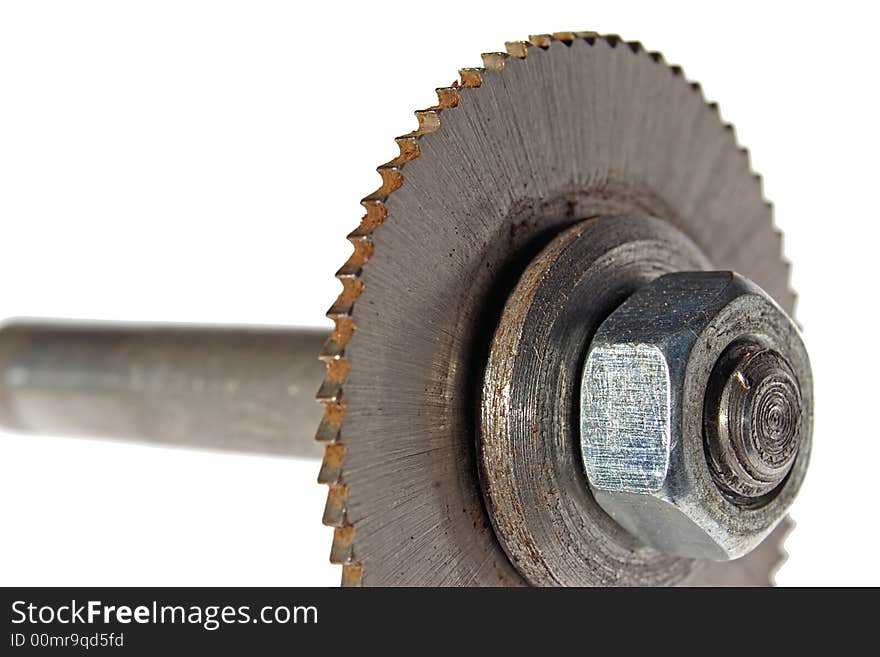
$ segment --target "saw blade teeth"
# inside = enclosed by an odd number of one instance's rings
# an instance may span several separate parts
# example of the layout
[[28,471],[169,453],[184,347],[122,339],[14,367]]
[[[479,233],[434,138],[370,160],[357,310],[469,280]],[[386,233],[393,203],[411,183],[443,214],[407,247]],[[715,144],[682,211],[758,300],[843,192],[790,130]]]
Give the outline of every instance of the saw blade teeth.
[[322,400],[324,411],[322,419],[316,432],[316,441],[327,444],[336,443],[337,445],[340,436],[341,426],[344,417],[345,409],[345,404],[338,398],[327,400]]
[[[766,206],[770,205],[766,200],[764,196],[764,180],[763,176],[759,173],[752,171],[750,166],[751,175],[753,180],[758,188],[761,199],[763,199]],[[750,164],[751,164],[751,159],[750,154],[746,153]]]
[[362,258],[362,262],[366,262],[372,254],[374,246],[371,237],[371,233],[364,234],[359,228],[354,231],[347,236],[348,241],[352,244],[355,249],[355,252]]
[[[325,381],[337,385],[341,385],[344,381],[347,375],[349,368],[349,364],[347,360],[343,358],[327,358],[322,360],[326,363],[327,371]],[[332,398],[334,399],[338,398],[338,394]]]
[[377,171],[383,176],[383,180],[386,175],[395,176],[398,180],[396,181],[398,188],[402,174],[399,170],[401,166],[411,159],[409,155],[409,151],[404,151],[401,144],[398,140],[409,140],[416,143],[419,135],[408,134],[394,139],[398,146],[399,154],[384,164],[377,167]]
[[642,43],[638,41],[625,41],[626,44],[634,54],[638,54],[643,51],[644,51],[644,47]]
[[341,480],[341,472],[346,450],[346,445],[339,443],[331,443],[325,445],[324,455],[318,477],[318,483],[325,484],[338,484]]
[[661,52],[655,51],[647,51],[647,55],[656,63],[661,64],[665,64],[665,59]]
[[329,487],[322,521],[325,526],[342,527],[345,525],[345,518],[347,498],[347,485],[340,483],[332,483]]
[[325,342],[319,357],[319,360],[326,362],[329,359],[341,358],[343,355],[346,342],[335,339],[331,337]]
[[326,365],[327,371],[324,379],[315,397],[320,401],[336,401],[340,399],[342,394],[342,386],[349,369],[349,364],[347,360],[343,358],[322,358]]
[[353,551],[352,546],[354,535],[354,526],[347,524],[343,526],[335,528],[331,550],[330,559],[330,563],[344,565],[353,563],[352,559]]
[[397,159],[401,164],[408,162],[418,157],[421,151],[419,141],[417,137],[405,135],[396,138],[395,141],[399,149],[399,155]]
[[317,400],[322,402],[329,401],[337,401],[341,396],[341,382],[325,379],[322,383],[316,395]]
[[342,582],[342,587],[360,587],[362,583],[362,564],[354,563],[343,565]]
[[[789,296],[789,303],[791,310],[793,316],[795,312],[799,301],[798,295],[791,285],[791,275],[792,265],[790,260],[783,256],[782,259],[786,274],[787,285],[786,286],[786,290]],[[795,322],[799,330],[803,330],[803,326],[799,321],[795,319]]]
[[502,71],[509,56],[507,53],[498,52],[482,53],[482,59],[485,69],[498,72]]
[[391,162],[377,168],[377,171],[380,175],[382,179],[382,186],[374,193],[378,196],[385,198],[402,185],[403,177],[398,165],[393,159]]
[[570,45],[577,37],[576,33],[572,31],[562,31],[558,32],[555,32],[551,35],[554,40]]
[[432,109],[416,111],[415,115],[418,121],[418,134],[427,134],[436,131],[440,126],[440,121],[439,112]]
[[[781,253],[784,251],[784,233],[778,229],[774,226],[772,230],[772,233],[774,237],[778,251]],[[787,259],[783,255],[781,259],[785,267],[791,265]]]
[[355,277],[360,275],[363,265],[372,255],[374,248],[372,240],[364,238],[356,238],[348,240],[353,246],[353,253],[340,269],[335,273],[337,278]]
[[512,41],[505,43],[506,52],[509,56],[521,59],[527,57],[527,49],[532,45],[526,41]]
[[327,311],[326,316],[335,322],[350,316],[352,311],[354,300],[359,293],[357,288],[362,288],[363,284],[359,278],[352,278],[350,279],[338,279],[342,284],[343,290],[339,295],[334,303]]
[[435,89],[438,99],[438,103],[433,109],[441,110],[442,109],[448,109],[456,107],[460,100],[460,95],[458,90],[453,86],[449,87],[443,87]]
[[387,194],[384,189],[381,187],[375,191],[362,199],[360,203],[366,207],[366,203],[383,203],[387,198]]
[[[335,343],[344,344],[349,340],[354,330],[354,320],[347,314],[335,318],[334,327],[328,340]],[[335,350],[328,355],[335,355],[338,353]]]
[[360,203],[365,210],[365,214],[362,218],[360,224],[349,236],[357,234],[366,234],[367,231],[371,231],[380,224],[385,218],[387,214],[387,209],[382,201],[367,198],[360,201]]
[[615,48],[623,41],[619,35],[613,34],[607,34],[605,35],[601,35],[601,39],[608,44],[611,48]]
[[476,88],[481,86],[482,82],[482,75],[483,69],[477,68],[463,68],[459,70],[459,77],[458,86],[461,88]]
[[342,285],[343,289],[332,306],[327,311],[326,316],[331,319],[336,320],[337,318],[346,317],[351,314],[354,301],[359,295],[363,287],[363,282],[358,278],[352,277],[350,278],[339,278]]
[[318,359],[326,363],[328,359],[334,359],[341,358],[344,354],[344,349],[354,330],[354,321],[347,315],[343,315],[334,318],[334,329],[324,344]]
[[792,532],[796,525],[795,521],[790,516],[786,516],[781,523],[781,536],[778,543],[777,559],[774,565],[772,566],[768,576],[770,586],[776,586],[776,576],[780,569],[788,559],[788,554],[785,545],[788,537]]
[[549,34],[538,34],[536,35],[529,35],[528,39],[530,43],[534,46],[545,50],[549,48],[553,37]]
[[361,200],[361,204],[376,202],[384,202],[390,194],[401,186],[402,182],[402,175],[397,157],[387,163],[379,166],[376,170],[379,174],[381,178],[381,185],[372,193]]
[[[369,240],[371,237],[374,230],[381,222],[384,217],[384,213],[381,217],[375,218],[371,218],[365,216],[360,225],[345,237],[351,242],[357,240]],[[384,205],[381,205],[382,209],[384,210]]]

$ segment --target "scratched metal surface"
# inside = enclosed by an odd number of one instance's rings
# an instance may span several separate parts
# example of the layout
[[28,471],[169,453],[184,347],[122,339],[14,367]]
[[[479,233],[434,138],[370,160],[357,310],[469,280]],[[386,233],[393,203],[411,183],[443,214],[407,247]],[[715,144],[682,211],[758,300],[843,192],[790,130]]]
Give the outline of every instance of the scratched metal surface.
[[[651,344],[604,344],[590,351],[583,379],[581,431],[591,437],[582,441],[585,468],[592,487],[615,490],[625,486],[633,493],[652,492],[662,486],[669,462],[670,446],[670,377],[663,353]],[[629,463],[639,464],[637,469],[624,467]],[[622,362],[629,364],[626,368],[619,367]]]

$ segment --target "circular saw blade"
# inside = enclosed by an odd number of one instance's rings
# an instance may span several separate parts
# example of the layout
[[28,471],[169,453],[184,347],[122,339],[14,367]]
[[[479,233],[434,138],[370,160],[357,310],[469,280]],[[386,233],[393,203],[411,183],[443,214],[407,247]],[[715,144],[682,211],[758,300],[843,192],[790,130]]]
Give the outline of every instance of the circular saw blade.
[[[367,211],[360,226],[349,236],[355,252],[338,273],[344,290],[328,313],[336,327],[321,356],[329,369],[318,396],[326,410],[316,438],[327,443],[319,480],[330,485],[324,523],[335,527],[331,561],[343,564],[343,585],[524,585],[494,535],[483,503],[474,455],[480,382],[491,336],[507,294],[526,262],[560,231],[585,217],[636,212],[664,218],[690,237],[719,269],[736,270],[759,284],[791,314],[795,298],[788,286],[789,272],[758,176],[751,172],[747,152],[737,145],[733,131],[682,72],[639,44],[589,33],[565,33],[508,44],[508,52],[484,55],[484,68],[462,70],[455,86],[438,90],[439,105],[416,113],[419,129],[397,139],[401,156],[378,168],[384,184],[361,202]],[[756,551],[735,563],[695,563],[684,584],[768,584],[780,559],[785,523]]]

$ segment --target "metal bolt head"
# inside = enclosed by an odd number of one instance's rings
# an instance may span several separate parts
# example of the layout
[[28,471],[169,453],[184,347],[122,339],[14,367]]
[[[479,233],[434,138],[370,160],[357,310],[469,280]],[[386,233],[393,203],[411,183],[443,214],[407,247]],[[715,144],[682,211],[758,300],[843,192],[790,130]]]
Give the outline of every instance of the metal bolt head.
[[803,403],[797,377],[787,360],[779,353],[750,342],[731,345],[722,355],[711,374],[704,410],[704,436],[707,458],[716,485],[740,505],[759,504],[784,481],[797,456]]
[[635,292],[604,321],[593,338],[582,372],[580,442],[583,463],[594,498],[607,513],[644,544],[672,555],[715,560],[730,560],[747,554],[782,520],[802,481],[810,452],[812,419],[812,385],[808,357],[796,327],[787,315],[757,286],[732,272],[688,272],[664,275]]

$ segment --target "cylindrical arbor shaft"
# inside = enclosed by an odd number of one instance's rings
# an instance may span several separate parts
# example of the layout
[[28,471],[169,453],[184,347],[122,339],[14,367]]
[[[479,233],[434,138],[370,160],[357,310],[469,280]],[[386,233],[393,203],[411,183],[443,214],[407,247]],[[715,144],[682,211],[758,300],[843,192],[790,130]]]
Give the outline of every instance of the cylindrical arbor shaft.
[[281,329],[242,327],[18,321],[6,323],[0,331],[0,424],[13,430],[47,434],[111,437],[166,444],[295,456],[320,457],[320,448],[312,439],[323,412],[314,399],[325,369],[317,357],[328,332],[315,329]]

